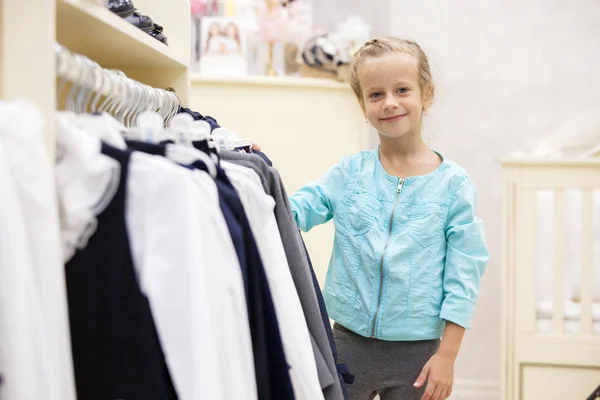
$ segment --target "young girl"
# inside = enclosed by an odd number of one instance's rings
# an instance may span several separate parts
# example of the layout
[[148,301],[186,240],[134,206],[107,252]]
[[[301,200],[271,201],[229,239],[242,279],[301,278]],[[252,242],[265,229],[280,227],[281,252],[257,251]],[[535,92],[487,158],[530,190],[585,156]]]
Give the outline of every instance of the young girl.
[[428,147],[421,136],[423,118],[432,103],[435,92],[427,57],[417,43],[393,38],[369,40],[355,55],[351,69],[351,84],[367,121],[378,131],[380,143],[377,149],[361,152],[345,159],[328,171],[319,181],[301,188],[290,200],[298,225],[304,232],[333,218],[335,226],[334,246],[323,294],[330,317],[335,321],[334,330],[340,363],[347,363],[356,378],[354,384],[348,386],[350,400],[371,400],[379,393],[381,400],[445,400],[452,392],[455,362],[465,330],[469,328],[488,254],[482,224],[475,214],[476,190],[466,171]]
[[204,54],[212,53],[216,53],[220,52],[222,45],[220,41],[221,35],[222,35],[221,30],[219,23],[215,22],[209,26],[208,31],[208,36],[205,43],[206,43],[205,47]]
[[241,53],[241,41],[239,31],[236,24],[232,23],[228,23],[225,29],[224,39],[225,49],[225,53],[235,54],[236,53]]

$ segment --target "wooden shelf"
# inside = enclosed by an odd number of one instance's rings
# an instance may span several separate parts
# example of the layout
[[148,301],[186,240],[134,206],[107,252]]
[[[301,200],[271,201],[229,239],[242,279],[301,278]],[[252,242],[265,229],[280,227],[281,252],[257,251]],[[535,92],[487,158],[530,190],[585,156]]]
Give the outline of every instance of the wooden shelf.
[[192,83],[205,83],[225,85],[241,85],[262,86],[285,87],[308,88],[319,88],[339,90],[349,90],[350,86],[348,84],[332,80],[320,78],[295,77],[289,76],[230,76],[232,77],[224,76],[197,74],[192,74]]
[[95,4],[87,0],[58,0],[56,8],[57,16],[57,41],[70,50],[86,56],[95,61],[105,68],[165,68],[186,69],[188,65],[188,58],[178,54],[170,48],[111,12],[101,5]]

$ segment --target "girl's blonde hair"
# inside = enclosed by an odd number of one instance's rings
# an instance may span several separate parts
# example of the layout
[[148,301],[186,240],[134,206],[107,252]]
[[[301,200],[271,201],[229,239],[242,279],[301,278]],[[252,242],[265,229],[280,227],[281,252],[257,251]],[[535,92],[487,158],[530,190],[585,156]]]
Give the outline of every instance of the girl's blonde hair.
[[419,82],[423,101],[426,109],[431,105],[435,93],[435,89],[427,56],[421,48],[416,42],[392,37],[384,37],[371,40],[365,43],[355,54],[350,67],[350,83],[353,90],[359,101],[363,103],[362,90],[358,76],[358,69],[365,59],[382,56],[391,53],[399,52],[413,56],[416,60],[419,73]]

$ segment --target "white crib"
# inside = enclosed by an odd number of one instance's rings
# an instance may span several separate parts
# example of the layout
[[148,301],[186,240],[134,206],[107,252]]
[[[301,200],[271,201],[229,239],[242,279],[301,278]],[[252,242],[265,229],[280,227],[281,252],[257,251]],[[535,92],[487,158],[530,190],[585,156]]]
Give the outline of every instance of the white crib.
[[512,159],[503,161],[504,250],[502,294],[502,400],[554,399],[559,400],[585,400],[600,383],[600,160],[536,160]]

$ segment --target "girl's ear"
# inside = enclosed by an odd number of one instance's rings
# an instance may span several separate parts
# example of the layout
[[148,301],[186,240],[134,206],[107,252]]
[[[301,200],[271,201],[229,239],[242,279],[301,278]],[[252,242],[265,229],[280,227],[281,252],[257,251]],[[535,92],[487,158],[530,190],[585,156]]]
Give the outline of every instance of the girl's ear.
[[424,93],[423,100],[423,113],[426,114],[428,114],[427,113],[431,107],[433,102],[433,98],[432,93],[428,91],[429,92]]

